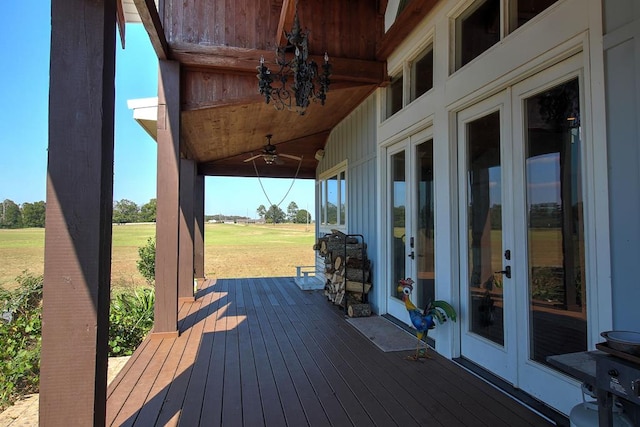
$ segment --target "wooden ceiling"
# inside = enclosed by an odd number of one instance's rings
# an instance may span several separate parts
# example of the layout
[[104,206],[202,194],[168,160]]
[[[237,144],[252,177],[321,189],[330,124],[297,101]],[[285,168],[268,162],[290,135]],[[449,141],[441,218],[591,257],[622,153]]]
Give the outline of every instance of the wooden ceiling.
[[[385,59],[390,46],[395,45],[409,32],[391,29],[383,39],[385,0],[227,0],[165,0],[163,9],[158,12],[153,0],[133,0],[159,58],[178,61],[181,65],[181,150],[183,155],[196,161],[201,174],[219,176],[256,176],[254,165],[243,161],[260,152],[266,143],[265,135],[273,134],[272,142],[277,148],[278,152],[303,157],[298,177],[314,178],[317,164],[314,154],[325,145],[331,130],[376,89],[387,82]],[[309,50],[317,63],[321,63],[324,53],[328,52],[333,69],[326,105],[312,104],[303,116],[286,110],[278,111],[258,93],[257,67],[262,56],[272,72],[278,71],[274,63],[275,48],[285,40],[283,31],[291,28],[296,6],[302,29],[309,31]],[[283,158],[281,164],[266,165],[260,158],[256,162],[260,176],[279,177],[294,177],[299,165],[297,161]],[[425,16],[436,1],[430,0],[413,0],[402,14],[415,21],[417,16]]]

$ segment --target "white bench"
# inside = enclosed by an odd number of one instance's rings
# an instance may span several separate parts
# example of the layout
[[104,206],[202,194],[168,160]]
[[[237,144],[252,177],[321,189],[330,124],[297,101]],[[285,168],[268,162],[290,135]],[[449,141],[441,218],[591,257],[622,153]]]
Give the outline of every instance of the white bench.
[[296,266],[296,275],[294,279],[295,283],[303,290],[312,290],[323,289],[324,285],[315,275],[315,266]]

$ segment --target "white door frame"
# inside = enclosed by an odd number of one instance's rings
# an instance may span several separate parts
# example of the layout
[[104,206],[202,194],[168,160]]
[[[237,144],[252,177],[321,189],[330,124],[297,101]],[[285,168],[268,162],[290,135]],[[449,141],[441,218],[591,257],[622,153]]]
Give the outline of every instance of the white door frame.
[[[547,366],[530,359],[529,288],[521,283],[528,283],[527,212],[525,165],[525,112],[523,108],[524,100],[539,93],[575,78],[579,78],[580,86],[581,114],[583,123],[581,161],[583,167],[582,186],[585,220],[585,256],[587,280],[587,320],[589,349],[593,344],[593,324],[603,314],[594,309],[597,289],[594,276],[590,274],[596,261],[593,250],[588,249],[595,244],[587,231],[595,227],[595,223],[588,213],[594,206],[593,198],[589,197],[592,166],[589,161],[593,155],[592,147],[587,137],[589,102],[586,95],[587,89],[584,76],[584,61],[581,53],[572,57],[509,87],[499,94],[488,98],[458,112],[457,123],[459,198],[460,274],[460,300],[462,317],[468,313],[468,289],[465,285],[465,279],[468,275],[466,248],[466,181],[463,175],[466,171],[464,137],[464,125],[470,121],[500,108],[501,116],[501,161],[503,165],[502,194],[509,194],[508,198],[503,197],[503,232],[509,236],[503,240],[504,249],[510,249],[512,254],[511,266],[512,272],[511,287],[506,278],[504,288],[505,312],[505,350],[503,359],[497,345],[491,352],[491,346],[469,337],[468,323],[463,320],[461,324],[461,356],[472,354],[472,361],[507,380],[515,386],[566,414],[581,398],[580,383]],[[477,347],[470,349],[465,347],[465,340]],[[505,207],[507,199],[511,206]]]
[[[547,366],[530,359],[530,320],[529,291],[527,287],[516,287],[516,304],[517,320],[519,334],[518,349],[518,358],[519,388],[537,398],[544,399],[546,403],[566,413],[582,398],[578,381],[570,378]],[[581,55],[577,55],[513,86],[512,93],[513,118],[512,127],[513,149],[514,181],[525,183],[525,112],[523,108],[525,99],[578,77],[580,90],[580,112],[586,111],[584,95],[585,89]],[[528,259],[527,234],[527,208],[526,191],[513,191],[515,230],[518,234],[515,239],[517,245],[514,249],[524,260]],[[583,172],[582,194],[584,203],[583,210],[587,210],[588,196],[588,187],[584,184],[591,172],[586,160],[588,149],[583,130],[582,135],[581,163]],[[587,293],[588,303],[593,299],[595,285],[588,272],[591,260],[585,253]],[[514,272],[528,284],[527,263],[514,263]],[[590,310],[593,304],[587,307],[587,327],[599,315]],[[590,247],[586,230],[595,225],[585,220],[585,246]],[[585,114],[582,114],[582,128],[589,126],[585,119]]]
[[[500,113],[500,143],[502,218],[502,251],[509,249],[513,252],[513,216],[504,202],[512,192],[510,179],[512,159],[510,139],[508,133],[508,125],[511,121],[511,111],[510,90],[504,90],[457,113],[458,179],[459,185],[458,192],[460,251],[460,267],[461,355],[494,373],[510,383],[517,384],[517,329],[515,320],[515,289],[513,284],[517,282],[516,277],[509,279],[503,276],[503,318],[504,346],[500,345],[471,331],[470,321],[471,315],[469,279],[468,228],[467,207],[468,191],[466,175],[467,171],[467,134],[466,127],[468,123],[496,112]],[[512,263],[503,259],[502,266]]]
[[[390,259],[391,249],[389,231],[391,218],[389,210],[392,204],[390,197],[390,160],[391,156],[402,151],[405,151],[405,180],[406,184],[405,205],[405,227],[408,232],[413,232],[416,219],[415,207],[415,188],[416,172],[415,151],[417,146],[433,138],[432,126],[428,126],[403,137],[390,141],[382,146],[381,156],[383,166],[381,176],[382,187],[381,196],[381,204],[382,208],[381,217],[382,231],[381,238],[383,259]],[[386,262],[383,268],[384,284],[381,288],[382,296],[382,306],[386,308],[383,312],[386,312],[410,325],[410,319],[408,313],[402,301],[390,296],[397,285],[391,276],[392,270]],[[407,277],[416,278],[416,262],[409,262],[407,257],[405,261]],[[410,250],[408,241],[404,243],[408,254]]]

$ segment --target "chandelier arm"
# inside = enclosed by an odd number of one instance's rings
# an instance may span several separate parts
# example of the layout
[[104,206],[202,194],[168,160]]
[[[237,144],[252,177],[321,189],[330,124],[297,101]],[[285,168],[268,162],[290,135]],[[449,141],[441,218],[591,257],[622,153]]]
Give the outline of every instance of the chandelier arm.
[[[264,95],[266,103],[272,102],[277,111],[286,108],[291,111],[297,111],[300,115],[304,115],[307,108],[311,102],[319,102],[324,106],[330,82],[331,67],[327,53],[325,51],[321,74],[317,63],[309,57],[308,36],[310,31],[302,31],[299,21],[296,1],[296,9],[291,32],[284,31],[288,44],[284,46],[277,46],[276,51],[275,62],[280,68],[278,72],[272,75],[261,58],[258,77],[260,93]],[[291,60],[287,61],[286,50],[293,47],[294,53]],[[290,76],[293,80],[292,89],[293,93],[286,87]],[[270,86],[273,81],[277,81],[278,87]],[[295,97],[295,105],[292,103]]]

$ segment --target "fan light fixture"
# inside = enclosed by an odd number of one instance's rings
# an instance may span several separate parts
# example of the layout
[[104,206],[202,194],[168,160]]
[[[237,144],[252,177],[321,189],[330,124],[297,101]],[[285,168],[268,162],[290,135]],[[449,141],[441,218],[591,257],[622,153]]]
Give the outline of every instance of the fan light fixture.
[[274,164],[280,164],[283,162],[277,158],[281,157],[297,161],[301,164],[302,158],[298,156],[287,154],[282,153],[278,154],[275,146],[271,144],[272,134],[266,134],[267,143],[260,154],[254,155],[243,161],[246,162],[253,162],[256,158],[262,157],[266,164],[270,165]]
[[[274,75],[265,64],[264,56],[261,56],[257,77],[259,81],[259,93],[264,96],[267,104],[272,100],[276,110],[286,109],[297,112],[301,115],[305,114],[307,108],[312,100],[315,102],[320,101],[321,105],[325,105],[326,95],[329,89],[331,70],[328,54],[325,52],[321,75],[315,60],[309,59],[308,42],[308,32],[301,31],[297,10],[297,0],[294,21],[291,32],[285,31],[287,46],[277,46],[275,62],[281,68]],[[295,54],[291,60],[287,61],[286,53],[288,49],[293,49]],[[288,80],[293,76],[293,84],[290,89],[287,86]],[[272,86],[273,81],[279,81],[279,86]]]

